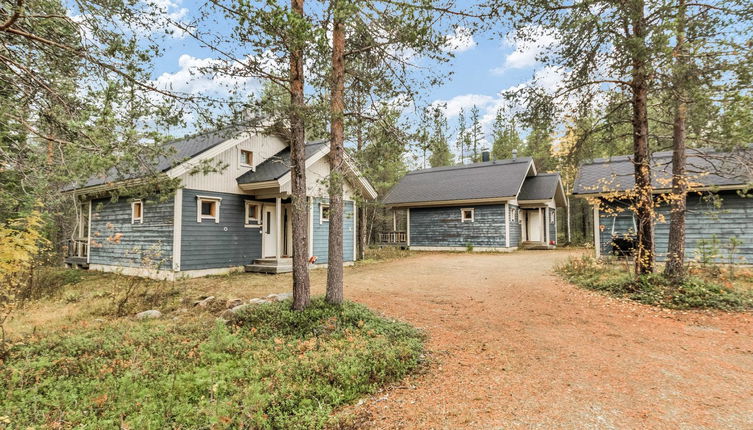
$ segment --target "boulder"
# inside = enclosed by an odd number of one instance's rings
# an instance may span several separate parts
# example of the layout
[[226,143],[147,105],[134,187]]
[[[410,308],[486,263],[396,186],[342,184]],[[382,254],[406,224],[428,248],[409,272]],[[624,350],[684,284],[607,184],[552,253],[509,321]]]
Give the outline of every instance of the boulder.
[[269,303],[270,301],[270,300],[262,298],[254,298],[248,301],[251,304],[258,304]]
[[161,318],[162,314],[160,311],[156,310],[148,310],[135,314],[135,318],[139,320],[150,319],[154,319]]
[[215,301],[215,297],[213,296],[209,296],[207,297],[202,299],[194,303],[194,306],[206,307],[213,303]]
[[292,298],[292,293],[279,293],[275,294],[271,294],[266,297],[266,299],[273,301],[283,301]]
[[240,298],[237,298],[233,299],[227,300],[226,304],[226,308],[229,309],[239,306],[243,304],[243,300],[239,299]]

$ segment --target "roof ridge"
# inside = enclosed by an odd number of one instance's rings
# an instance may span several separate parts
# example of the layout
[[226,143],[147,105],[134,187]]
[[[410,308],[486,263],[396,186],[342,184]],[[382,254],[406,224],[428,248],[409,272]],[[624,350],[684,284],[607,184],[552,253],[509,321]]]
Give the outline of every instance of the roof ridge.
[[[522,157],[515,160],[510,159],[487,161],[489,162],[474,163],[466,165],[442,166],[431,168],[414,170],[406,174],[407,175],[421,174],[437,172],[480,168],[518,164],[531,161],[531,157]],[[506,163],[498,163],[501,161]]]

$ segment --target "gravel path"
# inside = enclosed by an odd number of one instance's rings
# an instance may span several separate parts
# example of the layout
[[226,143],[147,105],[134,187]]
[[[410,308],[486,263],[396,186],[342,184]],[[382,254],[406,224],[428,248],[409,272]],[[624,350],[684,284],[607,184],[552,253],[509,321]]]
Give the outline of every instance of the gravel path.
[[719,428],[734,429],[753,428],[753,315],[668,311],[619,300],[573,287],[552,274],[552,268],[570,254],[566,251],[532,251],[507,254],[423,254],[397,261],[360,266],[346,272],[346,296],[396,318],[403,319],[427,331],[433,364],[426,373],[410,379],[403,385],[378,394],[353,409],[367,421],[363,425],[373,428],[443,429],[498,429],[521,428],[546,429],[626,429],[630,428],[681,429]]

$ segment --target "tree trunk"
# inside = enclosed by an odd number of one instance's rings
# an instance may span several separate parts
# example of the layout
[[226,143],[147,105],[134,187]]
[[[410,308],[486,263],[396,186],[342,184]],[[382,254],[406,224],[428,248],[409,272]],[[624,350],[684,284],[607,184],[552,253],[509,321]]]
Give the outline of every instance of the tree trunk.
[[685,254],[687,185],[686,168],[686,154],[685,150],[687,106],[687,91],[685,39],[685,18],[686,8],[684,0],[679,0],[676,40],[676,45],[674,55],[674,95],[676,102],[673,129],[673,168],[670,220],[667,261],[665,268],[665,274],[673,283],[679,283],[685,276],[685,268],[684,264]]
[[[305,108],[303,67],[304,61],[303,44],[299,41],[295,41],[292,45],[290,57],[291,104],[289,117],[291,132],[290,144],[291,154],[292,227],[293,251],[293,310],[304,310],[310,303],[310,283],[308,269],[308,204],[306,196],[305,147],[305,136],[304,113]],[[293,11],[302,17],[304,16],[304,0],[291,0],[291,6]]]
[[635,2],[635,7],[633,11],[634,18],[632,23],[634,40],[641,42],[641,46],[634,48],[632,66],[632,105],[633,115],[632,119],[634,150],[635,199],[634,203],[637,226],[637,242],[635,252],[635,268],[636,274],[646,274],[654,272],[653,223],[653,202],[648,141],[648,83],[649,79],[646,60],[644,2],[640,0]]
[[337,1],[333,0],[334,17],[333,22],[332,79],[331,100],[331,123],[330,158],[331,168],[329,186],[330,210],[328,256],[328,270],[326,294],[326,301],[333,304],[341,304],[343,300],[343,171],[342,167],[344,147],[344,91],[345,69],[344,65],[345,35],[344,21]]

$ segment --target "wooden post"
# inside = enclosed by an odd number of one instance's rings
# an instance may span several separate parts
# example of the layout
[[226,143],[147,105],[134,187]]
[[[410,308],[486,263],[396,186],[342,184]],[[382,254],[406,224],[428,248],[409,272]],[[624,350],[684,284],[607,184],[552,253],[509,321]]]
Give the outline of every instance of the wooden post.
[[281,204],[281,197],[276,197],[276,248],[275,256],[278,261],[281,256],[282,233],[281,224],[281,209],[282,211]]
[[599,208],[598,204],[594,204],[593,211],[594,223],[593,221],[594,227],[594,238],[595,254],[596,258],[600,258],[601,254],[600,243],[600,231]]

